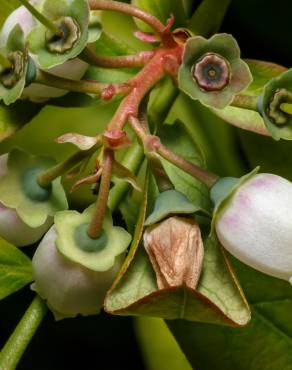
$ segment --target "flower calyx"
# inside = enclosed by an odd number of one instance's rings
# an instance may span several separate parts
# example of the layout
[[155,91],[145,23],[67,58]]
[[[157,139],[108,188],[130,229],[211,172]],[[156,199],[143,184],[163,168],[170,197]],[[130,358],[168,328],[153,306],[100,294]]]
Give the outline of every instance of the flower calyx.
[[219,55],[214,53],[208,53],[203,55],[193,67],[192,70],[193,77],[198,85],[202,91],[220,91],[226,87],[229,84],[231,76],[230,65],[226,59]]
[[101,235],[97,238],[91,238],[88,234],[88,228],[95,210],[95,205],[92,205],[81,214],[76,211],[68,211],[58,212],[55,217],[55,225],[57,232],[56,244],[59,252],[64,256],[73,262],[80,264],[90,270],[97,271],[106,271],[111,268],[114,264],[116,257],[125,252],[131,240],[131,237],[124,228],[113,226],[112,218],[108,210],[103,222],[103,229]]
[[51,20],[60,32],[56,34],[52,31],[48,30],[44,25],[40,24],[32,29],[28,37],[30,52],[34,54],[40,68],[48,69],[63,63],[78,56],[85,47],[89,39],[89,32],[90,14],[88,2],[85,0],[65,0],[61,2],[57,0],[46,0],[42,5],[41,11],[44,16]]
[[74,46],[78,40],[80,36],[80,31],[79,26],[75,20],[71,17],[65,17],[61,18],[54,22],[55,26],[61,31],[59,35],[54,34],[52,31],[48,30],[46,32],[46,46],[49,52],[62,54],[67,52],[71,50]]
[[265,125],[275,140],[283,139],[292,140],[292,116],[290,107],[292,103],[292,91],[291,87],[292,77],[292,68],[275,78],[271,79],[265,87],[263,92],[258,101],[258,110],[262,115]]
[[154,224],[172,215],[187,214],[193,214],[197,212],[201,209],[190,202],[186,196],[182,193],[174,189],[170,189],[172,190],[167,190],[160,193],[156,199],[153,211],[148,216],[144,224],[145,226],[149,226]]
[[0,75],[0,82],[5,88],[9,89],[13,88],[16,84],[21,78],[23,74],[25,66],[25,60],[23,57],[23,53],[20,51],[13,51],[15,52],[10,52],[7,56],[7,58],[11,64],[11,67],[2,70],[2,72]]
[[25,86],[35,78],[35,73],[34,64],[28,56],[27,47],[24,42],[24,35],[20,26],[16,25],[10,33],[7,42],[5,51],[8,67],[0,67],[0,100],[3,100],[6,105],[13,103],[22,96],[21,95]]
[[55,163],[52,159],[40,156],[33,156],[19,149],[14,149],[9,153],[7,163],[7,173],[1,178],[0,187],[0,200],[3,205],[15,209],[18,215],[22,221],[31,227],[35,228],[44,224],[49,217],[53,216],[57,212],[68,208],[66,196],[59,178],[53,181],[50,185],[43,187],[38,184],[38,178],[39,174],[52,167]]
[[252,76],[246,63],[240,59],[240,50],[236,41],[230,34],[217,34],[208,39],[198,36],[191,37],[186,40],[183,56],[183,62],[179,70],[179,88],[193,99],[198,100],[205,105],[217,108],[223,108],[232,102],[234,96],[249,86],[252,80]]

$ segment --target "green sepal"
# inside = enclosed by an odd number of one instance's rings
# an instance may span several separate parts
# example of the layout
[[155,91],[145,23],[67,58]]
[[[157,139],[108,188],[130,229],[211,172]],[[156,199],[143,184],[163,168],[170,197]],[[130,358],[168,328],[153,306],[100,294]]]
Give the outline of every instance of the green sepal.
[[[79,264],[93,271],[107,271],[114,265],[116,257],[125,252],[131,241],[131,236],[124,228],[114,226],[110,212],[107,211],[103,224],[103,230],[106,235],[105,241],[106,245],[98,251],[85,251],[78,243],[81,239],[76,235],[76,231],[80,231],[80,225],[89,224],[94,214],[95,209],[95,205],[93,204],[86,209],[82,214],[76,211],[68,211],[58,212],[55,216],[54,220],[58,235],[56,241],[56,245],[60,253],[70,260]],[[98,238],[96,243],[99,243]]]
[[158,222],[171,215],[180,214],[192,214],[201,210],[201,208],[192,204],[184,194],[176,190],[172,189],[173,190],[168,190],[163,192],[159,194],[154,205],[154,209],[150,215],[149,215],[145,221],[145,226],[149,226],[154,224]]
[[21,58],[22,64],[22,68],[21,75],[18,80],[13,87],[9,88],[5,86],[0,82],[0,101],[3,100],[6,105],[10,105],[20,98],[21,95],[26,83],[26,77],[28,65],[28,56],[27,51],[24,40],[24,35],[21,27],[18,23],[12,30],[9,35],[6,46],[6,50],[4,52],[8,58],[10,53],[18,52]]
[[[183,62],[179,70],[178,80],[179,88],[194,100],[199,100],[202,104],[220,109],[225,107],[231,103],[235,95],[247,88],[252,81],[252,76],[247,65],[240,57],[240,50],[236,41],[230,34],[216,34],[209,39],[199,36],[192,37],[187,40],[183,56]],[[193,66],[205,55],[211,53],[216,54],[225,60],[229,65],[230,81],[221,91],[206,91],[202,90],[196,81],[193,76]]]
[[222,211],[228,204],[229,200],[232,198],[235,193],[242,185],[248,181],[258,173],[260,167],[258,166],[249,173],[239,178],[226,177],[218,180],[213,186],[210,191],[210,196],[214,204],[213,216],[212,221],[212,230],[214,230],[215,221],[218,217]]
[[0,300],[4,299],[11,294],[14,293],[22,288],[33,280],[32,273],[31,261],[20,249],[1,238],[0,239]]
[[[292,69],[289,70],[274,78],[269,81],[266,85],[258,105],[258,109],[262,116],[267,129],[275,140],[284,139],[288,140],[292,140],[292,116],[287,114],[287,122],[283,125],[277,125],[269,115],[269,106],[272,99],[275,93],[279,89],[285,89],[292,94]],[[280,106],[278,109],[280,110]]]
[[42,12],[44,15],[54,22],[58,21],[61,17],[71,17],[78,25],[80,33],[78,39],[70,50],[61,54],[59,53],[51,53],[46,46],[46,35],[48,31],[44,25],[40,24],[32,30],[28,36],[29,47],[31,52],[36,55],[38,64],[45,69],[62,64],[68,60],[78,56],[87,44],[89,35],[88,29],[89,25],[89,6],[87,0],[46,0],[43,5]]
[[218,180],[215,185],[211,188],[210,193],[210,197],[215,206],[220,203],[229,195],[233,188],[237,184],[239,180],[238,178],[230,177],[223,177]]
[[37,168],[38,171],[45,170],[51,167],[55,164],[55,161],[50,158],[41,156],[33,156],[19,149],[13,149],[9,154],[7,164],[7,173],[1,178],[0,185],[0,199],[1,203],[10,208],[16,209],[18,216],[28,225],[34,228],[44,224],[49,216],[54,216],[56,212],[69,208],[68,205],[65,192],[61,184],[60,177],[52,182],[50,191],[48,197],[39,201],[33,199],[33,197],[29,197],[31,182],[25,183],[24,176],[27,172]]

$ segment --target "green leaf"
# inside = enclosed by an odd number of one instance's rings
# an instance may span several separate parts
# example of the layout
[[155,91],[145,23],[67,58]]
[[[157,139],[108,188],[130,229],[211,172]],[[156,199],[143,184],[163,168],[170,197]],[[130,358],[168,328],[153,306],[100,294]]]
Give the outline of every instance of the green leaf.
[[[90,66],[87,71],[84,77],[86,79],[94,79],[101,82],[108,83],[120,83],[125,82],[131,78],[137,70],[132,68],[122,69],[111,69],[93,66]],[[131,54],[135,54],[136,50],[131,47],[126,43],[118,40],[109,34],[103,32],[97,42],[94,43],[94,50],[98,55],[109,56],[114,56]]]
[[251,59],[245,59],[245,61],[248,65],[253,77],[253,81],[248,88],[245,93],[249,95],[259,95],[262,93],[264,86],[268,83],[270,79],[278,76],[283,72],[287,71],[287,68],[280,65],[274,63],[257,60]]
[[[174,27],[180,27],[186,25],[186,14],[183,2],[183,0],[170,1],[168,0],[158,0],[154,1],[150,0],[131,0],[132,4],[155,16],[164,24],[165,24],[172,14],[174,16],[175,22]],[[136,24],[142,31],[147,32],[153,32],[153,29],[140,20],[135,20]]]
[[134,33],[137,29],[133,18],[125,14],[113,11],[106,11],[102,13],[101,18],[104,32],[111,35],[116,39],[127,44],[134,49],[138,51],[147,50],[151,49],[153,47],[149,44],[146,44],[135,37]]
[[0,238],[0,299],[2,299],[24,287],[27,284],[32,281],[32,277],[31,262],[29,258],[17,248],[12,245],[4,240]]
[[1,4],[0,23],[0,28],[8,16],[13,10],[19,6],[19,1],[17,0],[1,0]]
[[0,142],[15,134],[22,126],[30,121],[39,111],[41,107],[29,102],[18,101],[13,104],[6,106],[2,103],[0,103]]
[[241,129],[247,130],[261,135],[270,136],[270,135],[266,128],[263,120],[261,116],[258,112],[246,109],[235,107],[229,106],[223,109],[212,109],[213,112],[219,117],[232,125]]
[[[207,108],[197,101],[193,101],[185,95],[181,94],[174,104],[167,121],[171,123],[177,120],[181,120],[185,128],[188,137],[193,143],[191,149],[192,151],[195,144],[204,154],[204,162],[209,170],[221,176],[232,176],[237,177],[241,176],[249,170],[243,165],[241,155],[236,140],[234,129],[224,121],[213,113]],[[188,152],[183,153],[188,158]],[[184,150],[181,146],[179,149]]]
[[188,25],[188,27],[194,34],[201,35],[205,37],[208,37],[217,32],[218,32],[224,19],[226,13],[230,4],[231,0],[221,0],[220,2],[216,0],[203,0],[198,7],[194,13]]
[[160,290],[157,289],[155,276],[150,261],[141,245],[137,251],[134,259],[129,267],[120,278],[109,293],[105,302],[105,307],[108,312],[112,314],[127,315],[141,315],[162,317],[168,319],[174,319],[178,318],[193,321],[206,322],[224,325],[239,326],[247,324],[250,318],[250,314],[249,309],[222,249],[218,246],[217,242],[214,238],[210,237],[205,241],[205,251],[204,264],[201,279],[196,291],[187,287],[176,287]]
[[[109,195],[108,206],[111,210],[115,210],[121,202],[120,209],[126,222],[128,230],[133,231],[133,225],[135,225],[137,218],[135,217],[138,212],[138,208],[136,205],[140,203],[140,195],[142,195],[142,192],[133,191],[133,193],[126,193],[129,189],[129,183],[120,181],[114,185],[110,191]],[[131,147],[127,150],[121,158],[121,163],[129,170],[134,173],[138,173],[143,163],[144,157],[143,149],[136,139],[132,143]],[[142,182],[140,177],[138,175],[138,180],[139,186],[143,184],[144,176]],[[128,222],[128,215],[135,222]],[[133,198],[138,199],[137,202],[131,198],[133,194]]]
[[[174,124],[170,125],[161,125],[159,129],[158,134],[163,144],[172,150],[172,151],[199,166],[205,167],[205,163],[200,149],[194,139],[190,137],[182,122],[178,121]],[[165,160],[162,160],[163,165],[167,173],[174,185],[176,190],[180,191],[182,193],[195,205],[205,210],[210,210],[211,205],[209,197],[209,191],[207,187],[199,181],[176,167]]]
[[290,370],[292,362],[292,329],[291,325],[292,291],[290,284],[281,280],[270,277],[254,270],[233,259],[233,262],[244,290],[251,304],[252,312],[252,321],[247,327],[239,329],[232,329],[211,325],[186,323],[179,321],[169,322],[168,324],[182,349],[193,366],[203,370],[217,369],[231,370],[235,368],[239,370],[256,370],[260,369],[271,370]]

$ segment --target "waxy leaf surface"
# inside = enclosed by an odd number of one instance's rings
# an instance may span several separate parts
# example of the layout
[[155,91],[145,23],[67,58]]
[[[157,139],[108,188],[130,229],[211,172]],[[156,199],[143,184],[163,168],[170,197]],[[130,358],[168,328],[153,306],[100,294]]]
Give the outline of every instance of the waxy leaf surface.
[[0,299],[2,299],[13,293],[17,291],[32,281],[31,261],[26,255],[17,248],[9,243],[3,239],[0,239]]

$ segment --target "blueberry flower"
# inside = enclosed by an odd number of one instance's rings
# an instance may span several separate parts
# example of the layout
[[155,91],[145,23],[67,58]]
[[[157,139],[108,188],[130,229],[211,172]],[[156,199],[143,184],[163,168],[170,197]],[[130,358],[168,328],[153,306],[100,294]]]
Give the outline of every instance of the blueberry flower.
[[7,66],[0,66],[0,101],[3,100],[6,105],[13,103],[20,97],[26,84],[30,83],[30,80],[34,78],[35,72],[34,64],[29,58],[26,46],[25,45],[23,32],[20,26],[16,25],[11,31],[4,49],[3,50],[4,56],[8,64]]
[[40,67],[46,69],[62,64],[70,59],[77,57],[85,47],[89,39],[89,32],[90,12],[87,0],[46,0],[42,5],[41,11],[43,15],[52,21],[56,27],[60,30],[59,36],[47,29],[44,25],[40,24],[32,30],[28,37],[30,52],[34,54]]
[[221,179],[211,190],[211,195],[216,204],[213,223],[217,236],[223,246],[233,255],[241,261],[257,270],[269,275],[292,282],[292,229],[291,225],[292,215],[292,183],[282,177],[268,173],[256,174],[257,169],[250,174],[245,176],[240,179],[226,178]]
[[281,138],[289,140],[292,140],[292,115],[281,109],[285,103],[292,104],[292,69],[287,70],[289,71],[283,73],[279,76],[270,80],[268,84],[264,87],[263,95],[260,97],[258,106],[259,110],[262,115],[265,124],[274,139],[278,140]]
[[55,225],[57,233],[56,244],[58,251],[68,259],[83,266],[88,269],[95,271],[108,271],[114,264],[116,257],[125,252],[131,240],[131,235],[121,227],[114,226],[109,210],[106,215],[103,224],[103,232],[99,238],[93,239],[88,236],[87,231],[95,210],[95,205],[91,205],[81,214],[76,211],[68,211],[58,212],[55,216]]
[[12,243],[18,246],[22,246],[34,243],[44,234],[52,224],[53,220],[52,216],[58,211],[68,207],[65,193],[59,179],[54,180],[52,184],[46,188],[42,188],[37,184],[37,175],[54,164],[54,161],[45,157],[34,157],[25,152],[15,149],[7,155],[1,156],[0,167],[0,236]]
[[[105,295],[113,282],[122,264],[125,254],[121,254],[113,260],[112,265],[105,271],[94,271],[82,265],[72,261],[59,252],[56,246],[56,241],[58,237],[58,233],[54,225],[44,237],[36,251],[32,261],[34,282],[32,288],[45,300],[52,311],[56,320],[68,317],[74,317],[78,314],[86,315],[97,314],[102,307]],[[91,254],[89,253],[88,259]]]
[[[40,239],[53,223],[53,219],[49,216],[45,223],[37,227],[31,227],[27,224],[18,216],[17,212],[14,208],[10,208],[5,206],[0,202],[0,233],[1,237],[13,244],[19,247],[32,244]],[[0,181],[7,172],[7,163],[8,155],[7,154],[0,156]]]
[[[16,25],[20,26],[23,32],[24,40],[25,40],[30,32],[37,26],[37,22],[31,13],[22,5],[11,13],[4,23],[0,33],[0,44],[3,48],[5,46],[11,32]],[[88,68],[88,64],[77,58],[69,60],[62,64],[48,69],[47,71],[57,76],[74,80],[80,80]],[[31,101],[38,102],[43,102],[50,98],[56,98],[65,95],[67,91],[43,85],[37,83],[33,83],[23,89],[21,97],[30,99]],[[97,27],[92,27],[91,33],[94,32],[93,40],[98,37],[98,31]],[[39,7],[40,1],[36,1],[35,6]],[[33,57],[34,61],[37,62],[37,58]]]
[[217,34],[208,39],[199,36],[195,36],[188,39],[186,43],[183,58],[183,62],[180,68],[178,77],[180,89],[194,100],[200,100],[203,104],[217,108],[223,108],[232,102],[234,96],[244,90],[252,82],[252,76],[246,63],[240,59],[240,50],[235,39],[230,34]]

